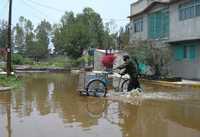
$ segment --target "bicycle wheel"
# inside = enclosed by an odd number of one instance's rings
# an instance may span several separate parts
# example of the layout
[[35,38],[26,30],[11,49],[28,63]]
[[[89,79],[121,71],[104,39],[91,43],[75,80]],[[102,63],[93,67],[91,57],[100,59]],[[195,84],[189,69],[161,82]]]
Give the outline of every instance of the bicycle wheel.
[[103,81],[96,79],[97,80],[93,80],[89,82],[86,89],[87,93],[87,95],[92,96],[104,96],[105,97],[107,92],[107,88],[105,83]]
[[128,86],[130,81],[128,80],[130,79],[127,79],[123,81],[121,85],[120,92],[128,92]]

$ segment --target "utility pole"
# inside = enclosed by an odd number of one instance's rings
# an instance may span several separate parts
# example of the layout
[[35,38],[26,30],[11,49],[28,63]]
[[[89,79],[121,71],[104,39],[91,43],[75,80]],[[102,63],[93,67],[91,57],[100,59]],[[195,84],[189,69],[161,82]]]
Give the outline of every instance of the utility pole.
[[11,74],[12,69],[11,62],[12,45],[10,44],[12,44],[11,39],[11,31],[12,17],[12,0],[10,0],[9,5],[9,9],[8,24],[8,36],[7,40],[8,38],[7,53],[7,75],[10,76]]

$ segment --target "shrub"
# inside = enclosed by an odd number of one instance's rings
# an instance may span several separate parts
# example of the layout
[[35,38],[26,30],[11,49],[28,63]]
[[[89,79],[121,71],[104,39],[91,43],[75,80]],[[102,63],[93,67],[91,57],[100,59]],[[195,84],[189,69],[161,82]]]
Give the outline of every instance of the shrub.
[[132,43],[127,47],[124,49],[128,52],[132,59],[136,59],[140,62],[139,63],[145,64],[149,66],[153,69],[155,73],[154,75],[158,77],[159,77],[162,75],[168,75],[164,73],[164,69],[168,68],[166,67],[170,61],[171,59],[171,53],[169,49],[167,44],[161,42],[153,41],[135,41]]
[[30,58],[25,58],[23,63],[25,64],[32,65],[34,64],[34,61]]
[[13,54],[12,57],[12,63],[15,65],[20,65],[24,64],[24,59],[22,55],[18,54]]

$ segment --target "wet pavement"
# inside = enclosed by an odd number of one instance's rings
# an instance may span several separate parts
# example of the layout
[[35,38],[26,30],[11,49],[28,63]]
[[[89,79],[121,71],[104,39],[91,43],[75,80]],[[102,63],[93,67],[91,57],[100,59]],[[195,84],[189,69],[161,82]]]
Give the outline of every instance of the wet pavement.
[[78,76],[73,74],[59,74],[39,73],[37,74],[29,74],[24,77],[24,88],[10,92],[4,92],[0,93],[0,137],[200,137],[200,90],[182,89],[175,89],[157,86],[147,85],[149,84],[143,85],[145,92],[139,96],[131,99],[135,101],[126,102],[131,98],[126,98],[113,99],[112,97],[104,98],[98,98],[79,96],[79,93],[76,91],[78,83]]

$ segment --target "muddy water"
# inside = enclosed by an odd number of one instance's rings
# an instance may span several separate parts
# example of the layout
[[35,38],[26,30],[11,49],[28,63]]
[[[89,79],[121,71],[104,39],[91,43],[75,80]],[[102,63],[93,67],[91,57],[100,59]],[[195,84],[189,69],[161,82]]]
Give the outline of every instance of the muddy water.
[[24,88],[16,91],[0,93],[0,137],[200,137],[200,90],[193,91],[190,89],[172,89],[149,85],[143,85],[145,89],[145,93],[140,96],[140,103],[126,103],[122,100],[115,101],[108,99],[103,99],[88,97],[81,97],[76,91],[78,80],[78,76],[71,74],[31,74],[25,76]]

